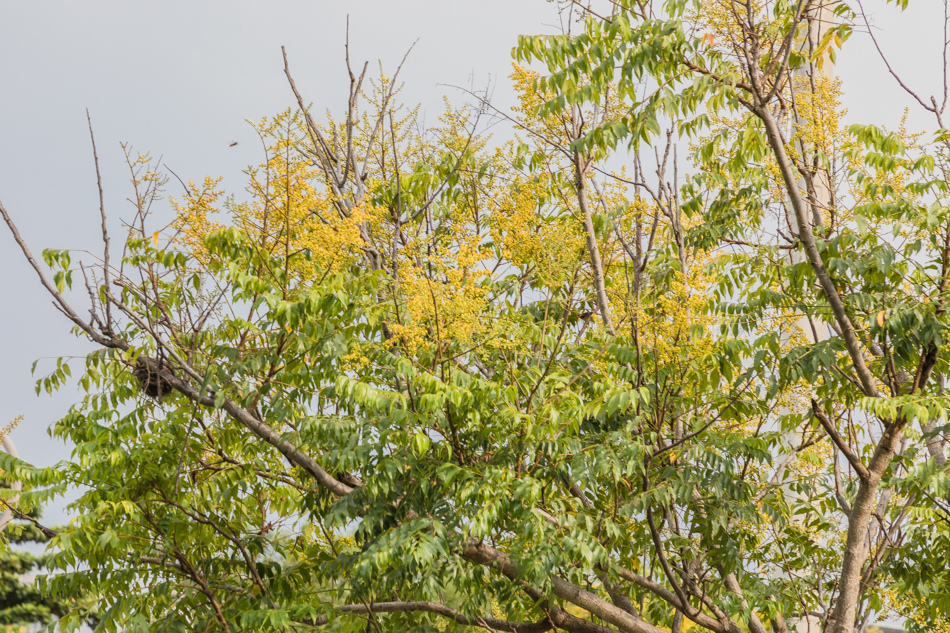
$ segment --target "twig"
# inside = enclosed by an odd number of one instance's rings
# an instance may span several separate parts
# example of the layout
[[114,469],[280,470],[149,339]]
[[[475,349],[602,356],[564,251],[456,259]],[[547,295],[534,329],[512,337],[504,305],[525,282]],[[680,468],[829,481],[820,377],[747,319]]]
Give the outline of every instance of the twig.
[[[107,228],[107,218],[105,210],[102,182],[93,130],[91,122],[91,117],[87,107],[86,112],[95,165],[98,191],[101,221],[101,227],[103,243],[103,280],[106,287],[110,287],[111,283],[110,262],[110,240]],[[109,302],[105,302],[105,318],[104,331],[111,332],[111,307]]]
[[108,348],[127,349],[127,344],[115,338],[104,336],[98,332],[89,324],[79,317],[56,288],[50,281],[34,257],[3,204],[0,201],[0,214],[8,226],[14,238],[27,260],[38,276],[42,284],[54,299],[54,303],[68,318],[91,338],[94,342]]
[[18,518],[22,520],[26,520],[34,524],[46,537],[51,539],[58,536],[58,532],[43,525],[36,519],[22,512],[11,505],[4,499],[0,499],[0,503],[1,503]]

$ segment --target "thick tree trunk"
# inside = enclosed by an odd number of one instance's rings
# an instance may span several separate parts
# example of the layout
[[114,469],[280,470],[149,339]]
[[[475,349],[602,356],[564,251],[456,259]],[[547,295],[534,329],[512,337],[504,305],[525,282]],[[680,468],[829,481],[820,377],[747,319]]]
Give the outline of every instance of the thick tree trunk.
[[832,633],[852,633],[855,625],[857,603],[860,597],[862,571],[868,555],[867,539],[869,522],[875,506],[875,498],[882,475],[887,468],[900,441],[903,425],[902,421],[895,421],[890,424],[878,443],[868,468],[868,476],[860,482],[851,510],[848,525],[846,544],[839,582],[839,594],[835,605],[834,616],[829,622],[827,630]]

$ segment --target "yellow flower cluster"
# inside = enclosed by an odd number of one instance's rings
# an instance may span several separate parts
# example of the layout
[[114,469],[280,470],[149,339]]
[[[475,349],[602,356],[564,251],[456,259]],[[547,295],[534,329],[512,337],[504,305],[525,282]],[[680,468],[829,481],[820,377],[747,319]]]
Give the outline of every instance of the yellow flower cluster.
[[180,201],[174,197],[170,199],[170,203],[176,214],[172,226],[176,233],[176,239],[198,260],[206,264],[208,255],[203,241],[207,235],[223,228],[222,224],[211,220],[209,216],[216,214],[221,210],[216,206],[224,192],[217,187],[222,179],[208,176],[200,187],[193,182],[188,183],[186,196]]
[[475,267],[480,258],[471,254],[478,251],[470,245],[458,254],[445,249],[439,259],[431,257],[422,265],[413,264],[401,269],[398,285],[402,313],[398,322],[391,326],[397,340],[413,353],[434,341],[439,349],[452,339],[464,346],[472,345],[478,335],[484,333],[491,321],[488,317],[487,290],[480,282],[487,272]]
[[809,148],[810,153],[818,153],[830,158],[840,151],[846,143],[846,135],[841,125],[841,120],[848,112],[841,107],[842,87],[841,79],[819,73],[811,79],[802,75],[797,77],[793,85],[794,101],[796,114],[794,123],[793,146],[803,144]]
[[950,620],[945,618],[939,621],[933,621],[925,615],[927,598],[917,598],[906,593],[890,588],[885,590],[888,608],[886,613],[891,616],[899,618],[906,618],[911,620],[920,627],[932,633],[950,633]]
[[549,177],[542,175],[534,179],[519,181],[503,193],[499,199],[492,201],[491,234],[496,245],[500,246],[503,258],[519,269],[533,267],[534,276],[545,286],[552,287],[562,284],[578,264],[584,245],[584,240],[579,222],[551,216],[548,206]]
[[[305,136],[299,116],[288,110],[271,119],[264,118],[254,126],[267,145],[265,162],[248,170],[250,200],[238,202],[232,197],[220,204],[224,192],[217,188],[221,179],[207,177],[201,186],[188,182],[188,192],[182,201],[171,200],[176,216],[173,226],[177,231],[178,239],[199,261],[206,261],[205,237],[226,226],[210,218],[223,207],[227,209],[230,222],[249,236],[250,242],[261,249],[262,254],[286,257],[289,273],[299,281],[318,277],[347,264],[360,254],[363,243],[359,227],[379,211],[371,207],[354,206],[313,183],[323,182],[321,176],[301,147],[301,139]],[[303,253],[308,257],[295,257]]]
[[17,416],[6,425],[0,429],[0,438],[8,436],[17,426],[23,422],[24,417],[22,414]]
[[[23,422],[24,417],[22,414],[17,416],[6,425],[0,429],[0,439],[1,439],[9,435],[19,424]],[[7,479],[5,471],[0,471],[0,479],[6,480]]]

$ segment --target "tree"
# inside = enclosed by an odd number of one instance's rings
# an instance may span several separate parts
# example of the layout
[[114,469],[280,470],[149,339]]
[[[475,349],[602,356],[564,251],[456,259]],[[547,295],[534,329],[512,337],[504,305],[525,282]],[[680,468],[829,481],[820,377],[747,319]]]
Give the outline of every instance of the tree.
[[[75,609],[73,601],[53,599],[33,582],[37,572],[46,566],[46,555],[36,555],[19,548],[6,547],[0,553],[0,631],[19,633],[52,623],[55,618]],[[3,489],[13,491],[14,496],[2,502],[7,509],[0,518],[0,531],[4,532],[5,544],[23,545],[27,543],[44,544],[49,542],[52,532],[39,524],[40,512],[34,508],[28,515],[18,508],[22,486],[21,481],[4,482]],[[6,453],[15,458],[19,455],[8,433],[23,420],[20,415],[0,431],[3,447]],[[27,492],[28,503],[31,495]]]
[[[47,625],[63,614],[75,609],[76,605],[70,601],[53,599],[34,582],[35,575],[45,569],[46,555],[36,555],[22,549],[5,548],[0,555],[0,630],[12,633],[18,633],[29,630],[40,625]],[[49,537],[33,524],[25,523],[7,536],[7,542],[21,546],[28,543],[44,544],[49,542]],[[34,519],[40,519],[39,513],[35,513]]]
[[[6,457],[2,467],[31,486],[82,486],[78,519],[57,535],[48,586],[55,596],[95,586],[102,609],[101,630],[439,630],[473,626],[495,631],[652,632],[694,625],[717,633],[783,631],[809,615],[827,631],[854,631],[890,607],[935,626],[950,613],[944,335],[950,242],[946,131],[934,138],[840,122],[839,84],[817,68],[842,46],[857,15],[843,2],[833,5],[838,24],[809,39],[819,2],[611,2],[608,12],[572,4],[563,36],[521,38],[513,78],[523,98],[512,116],[519,140],[494,146],[477,126],[493,109],[480,96],[472,108],[448,108],[437,126],[422,131],[413,111],[396,105],[397,79],[352,71],[343,118],[317,122],[284,62],[297,107],[258,125],[268,153],[249,173],[248,199],[225,198],[214,179],[184,185],[173,225],[154,227],[149,214],[168,182],[146,156],[129,156],[137,210],[119,261],[112,258],[104,207],[102,260],[82,265],[92,316],[83,319],[64,294],[76,269],[68,251],[44,251],[45,272],[0,204],[4,219],[58,307],[99,349],[87,357],[79,381],[87,394],[53,430],[77,446],[74,461],[43,470]],[[70,366],[63,362],[39,384],[51,390],[66,381]]]

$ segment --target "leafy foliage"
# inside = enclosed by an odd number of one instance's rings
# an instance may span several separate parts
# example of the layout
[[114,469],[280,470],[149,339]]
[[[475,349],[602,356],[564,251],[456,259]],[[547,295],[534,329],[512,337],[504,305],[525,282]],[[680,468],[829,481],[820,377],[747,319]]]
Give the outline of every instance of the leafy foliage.
[[[415,112],[396,105],[396,78],[352,75],[345,115],[317,123],[291,80],[299,108],[259,122],[265,161],[248,170],[247,198],[225,197],[214,178],[187,184],[173,223],[156,231],[149,213],[167,184],[147,156],[129,156],[137,211],[120,261],[88,277],[93,317],[84,321],[61,297],[74,266],[67,252],[44,253],[55,277],[43,281],[78,329],[99,345],[77,373],[85,395],[53,431],[76,446],[72,461],[41,471],[10,459],[4,466],[47,493],[78,487],[77,518],[54,538],[47,587],[54,597],[95,586],[103,631],[375,630],[646,631],[682,630],[685,620],[711,631],[782,631],[806,618],[830,631],[851,631],[890,609],[921,622],[946,619],[948,610],[945,307],[950,260],[947,140],[841,122],[840,85],[828,70],[854,16],[843,3],[834,8],[839,27],[811,3],[670,2],[618,2],[609,17],[586,13],[561,37],[521,37],[512,78],[521,96],[511,143],[494,143],[478,126],[490,107],[448,108],[436,127],[423,130]],[[71,374],[63,361],[38,386],[55,389]],[[85,615],[77,608],[61,625],[75,628]]]

